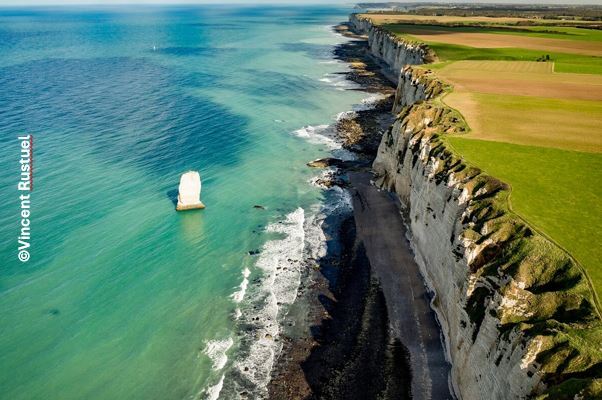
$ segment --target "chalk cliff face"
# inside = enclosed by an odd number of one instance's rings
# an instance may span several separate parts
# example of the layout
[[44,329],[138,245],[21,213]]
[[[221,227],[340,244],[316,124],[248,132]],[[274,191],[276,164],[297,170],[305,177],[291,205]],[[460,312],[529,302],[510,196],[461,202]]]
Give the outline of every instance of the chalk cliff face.
[[[460,115],[438,102],[429,102],[446,88],[432,74],[422,69],[404,67],[399,76],[394,110],[398,119],[383,136],[373,168],[377,175],[376,184],[396,193],[404,206],[411,234],[411,244],[425,280],[434,296],[433,307],[442,326],[448,358],[452,365],[452,383],[457,396],[462,399],[505,399],[530,397],[584,399],[602,395],[602,352],[599,343],[589,339],[602,334],[602,326],[588,281],[577,264],[558,247],[534,231],[507,208],[509,189],[504,183],[468,165],[445,144],[445,134],[461,133],[465,129]],[[357,21],[361,28],[371,30],[363,21]]]
[[358,33],[367,34],[370,50],[372,54],[386,63],[389,67],[393,75],[394,81],[401,69],[407,64],[421,64],[434,60],[434,54],[426,45],[419,43],[415,43],[400,39],[386,30],[380,27],[372,25],[368,17],[352,14],[350,17],[350,27]]
[[398,194],[406,208],[413,251],[427,284],[435,296],[433,304],[444,333],[449,360],[452,364],[452,379],[457,395],[463,399],[497,399],[520,398],[544,393],[554,384],[564,384],[573,376],[580,376],[582,387],[588,387],[598,372],[600,359],[590,352],[589,344],[577,341],[574,332],[599,329],[599,324],[587,282],[579,269],[566,254],[531,229],[505,208],[508,190],[505,184],[466,165],[447,148],[440,136],[462,130],[456,114],[450,109],[426,102],[402,108],[399,118],[383,138],[373,168],[378,175],[377,184]]
[[418,101],[429,100],[442,93],[444,89],[444,85],[434,77],[429,70],[419,69],[413,69],[408,66],[404,66],[400,71],[397,90],[396,90],[393,108],[393,113],[397,114],[405,107],[410,106]]

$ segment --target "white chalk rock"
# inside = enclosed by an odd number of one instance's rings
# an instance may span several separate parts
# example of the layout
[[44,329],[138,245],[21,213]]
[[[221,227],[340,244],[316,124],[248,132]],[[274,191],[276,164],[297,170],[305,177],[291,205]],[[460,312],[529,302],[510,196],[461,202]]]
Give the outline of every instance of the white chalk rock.
[[196,171],[189,171],[181,175],[179,187],[178,202],[176,208],[178,211],[194,209],[201,209],[206,207],[200,200],[201,184],[200,174]]

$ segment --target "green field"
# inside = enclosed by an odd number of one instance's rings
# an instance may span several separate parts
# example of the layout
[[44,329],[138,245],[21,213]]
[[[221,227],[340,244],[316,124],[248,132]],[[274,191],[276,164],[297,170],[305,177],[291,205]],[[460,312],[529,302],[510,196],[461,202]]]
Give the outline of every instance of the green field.
[[[445,137],[447,142],[467,162],[511,185],[510,208],[540,232],[565,249],[586,269],[599,297],[602,293],[602,269],[600,265],[601,244],[598,238],[598,227],[602,218],[602,126],[599,120],[602,103],[596,100],[580,100],[578,95],[582,90],[597,91],[600,87],[596,80],[585,76],[582,82],[575,77],[545,80],[532,73],[519,76],[491,71],[491,80],[504,88],[505,92],[496,92],[479,71],[465,71],[466,77],[457,74],[451,76],[448,82],[459,87],[443,98],[443,102],[461,112],[472,129],[467,135]],[[469,60],[554,62],[554,73],[602,74],[602,57],[587,52],[600,47],[595,42],[602,42],[602,31],[567,27],[545,26],[516,27],[416,25],[391,23],[383,26],[397,35],[409,40],[427,43],[441,62],[427,66],[439,72],[441,80],[456,61]],[[559,81],[585,83],[586,89],[568,84],[560,93],[555,85]],[[514,85],[520,85],[520,89],[531,88],[527,95],[517,95],[508,90]],[[551,40],[545,41],[531,39],[530,47],[516,35]],[[499,34],[509,39],[499,41],[483,34]],[[571,54],[553,50],[558,48],[579,53],[584,49],[584,54]],[[552,96],[536,97],[534,91]],[[569,50],[564,43],[561,47],[557,42],[572,43]],[[543,46],[541,50],[536,47],[540,42]],[[455,34],[445,38],[447,32]],[[522,45],[529,48],[515,48]],[[515,35],[512,39],[505,35]]]
[[486,32],[500,34],[522,35],[532,37],[537,37],[559,39],[581,40],[588,41],[602,41],[602,31],[595,29],[590,29],[571,27],[534,26],[532,27],[522,27],[518,29],[492,29],[486,30]]
[[[473,109],[462,109],[462,105],[456,105],[455,97],[460,98],[460,104],[465,94],[453,93],[443,100],[449,105],[461,111],[472,130],[469,134],[471,138],[533,146],[551,147],[559,149],[594,153],[602,151],[602,139],[599,133],[602,122],[602,102],[596,101],[571,100],[525,96],[475,93],[469,95],[478,106]],[[517,118],[507,118],[515,114]]]
[[587,153],[464,138],[456,136],[445,139],[470,163],[477,166],[487,173],[512,185],[511,206],[514,211],[569,252],[584,266],[591,278],[598,293],[602,294],[602,270],[600,266],[601,242],[597,239],[599,234],[599,223],[602,219],[602,154]]
[[[538,50],[515,48],[481,48],[450,44],[433,41],[424,41],[406,33],[407,28],[415,29],[421,29],[415,25],[399,24],[389,24],[382,27],[405,39],[417,42],[425,42],[436,54],[441,62],[464,60],[493,60],[516,61],[536,61],[546,56],[550,58],[549,62],[555,62],[555,72],[593,74],[602,74],[602,57]],[[436,26],[437,30],[453,32],[493,33],[521,35],[546,38],[578,40],[583,41],[602,41],[602,31],[587,29],[560,27],[553,27],[554,30],[566,32],[566,34],[552,33],[547,32],[551,27],[538,26],[529,28],[530,31],[507,30],[476,27],[450,27]],[[425,30],[433,28],[432,26],[425,26]],[[580,36],[576,32],[581,32]]]
[[[417,67],[435,70],[436,77],[447,84],[445,92],[436,101],[459,112],[468,128],[467,133],[438,136],[455,155],[461,157],[464,162],[509,185],[510,189],[498,197],[498,206],[504,210],[509,209],[532,228],[571,255],[585,272],[593,289],[598,316],[601,310],[599,300],[602,296],[602,242],[598,239],[602,210],[602,76],[592,76],[602,74],[602,57],[599,53],[602,31],[564,27],[538,26],[504,28],[494,27],[446,27],[425,25],[422,32],[414,26],[404,33],[404,25],[391,24],[385,26],[406,39],[428,44],[439,59],[438,63]],[[553,372],[554,377],[568,378],[557,382],[550,380],[547,393],[538,398],[559,399],[578,398],[577,393],[584,398],[601,398],[602,388],[600,370],[602,327],[598,321],[590,326],[571,326],[568,331],[556,330],[554,339],[563,345],[539,353],[542,370]],[[527,274],[537,270],[562,274],[567,263],[565,255],[538,235],[534,235],[539,246],[513,250],[512,255],[525,262],[534,262],[525,270]],[[557,298],[570,295],[559,287],[545,301],[531,305],[539,310],[555,306]],[[455,32],[449,36],[445,31]],[[533,61],[528,63],[511,61]]]
[[602,74],[602,57],[587,56],[583,55],[550,52],[515,48],[479,48],[464,46],[430,42],[427,44],[437,55],[441,61],[478,60],[522,61],[535,61],[546,55],[550,55],[550,61],[555,63],[555,72],[591,74]]
[[543,38],[573,40],[588,41],[602,41],[602,30],[571,27],[541,26],[525,26],[521,27],[511,26],[461,26],[429,25],[401,24],[387,24],[385,28],[397,34],[404,35],[408,29],[417,30],[424,29],[425,31],[434,28],[439,31],[474,33],[484,33],[514,35]]

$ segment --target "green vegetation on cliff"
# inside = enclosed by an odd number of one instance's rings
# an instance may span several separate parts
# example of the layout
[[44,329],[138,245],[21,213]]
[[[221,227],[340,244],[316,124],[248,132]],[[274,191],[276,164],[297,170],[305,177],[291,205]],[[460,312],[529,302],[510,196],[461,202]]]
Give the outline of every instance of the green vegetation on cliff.
[[445,138],[458,153],[473,165],[477,165],[489,174],[511,184],[512,188],[511,205],[515,212],[570,252],[587,270],[598,293],[602,293],[602,269],[599,264],[601,248],[596,238],[599,234],[599,222],[602,218],[602,158],[599,154],[570,151],[548,148],[471,139],[460,136],[452,136]]
[[[406,81],[416,86],[430,87],[434,78],[448,92],[431,100],[400,108],[398,134],[404,138],[416,160],[428,163],[438,184],[451,181],[469,197],[462,224],[464,245],[475,246],[475,258],[467,258],[472,278],[479,282],[468,296],[465,309],[469,317],[475,342],[484,323],[492,316],[499,319],[501,335],[523,335],[529,345],[537,346],[535,360],[546,387],[534,388],[532,395],[539,399],[602,398],[602,324],[599,299],[602,289],[601,247],[597,231],[602,218],[602,129],[598,121],[602,102],[602,82],[597,74],[602,74],[602,35],[597,31],[555,26],[530,26],[526,32],[516,28],[466,27],[396,23],[392,15],[380,19],[380,26],[403,38],[428,44],[439,60],[438,64],[411,69]],[[384,173],[379,179],[388,188],[397,170]],[[388,147],[396,141],[388,133],[383,140]],[[507,303],[490,304],[497,295],[504,297]],[[399,152],[399,159],[404,160],[405,149]],[[456,111],[466,120],[458,121]],[[427,68],[433,69],[435,73],[424,73]]]
[[[595,175],[583,178],[583,182],[571,182],[582,177],[574,174],[574,169],[600,168],[597,159],[592,166],[590,158],[596,154],[572,152],[573,162],[565,165],[548,164],[561,150],[524,146],[524,154],[517,154],[516,145],[465,139],[458,135],[464,128],[455,111],[436,100],[404,107],[400,110],[396,129],[385,134],[384,141],[389,147],[388,152],[396,154],[400,142],[409,146],[400,152],[399,161],[404,162],[408,153],[412,156],[412,171],[423,169],[437,185],[453,185],[467,201],[462,218],[462,231],[455,231],[469,250],[479,248],[467,262],[475,288],[467,294],[465,310],[469,318],[473,342],[477,342],[483,326],[491,326],[486,319],[492,317],[498,320],[501,337],[511,342],[518,337],[523,346],[533,350],[534,361],[545,385],[534,387],[530,397],[542,400],[582,398],[597,398],[602,395],[602,347],[602,326],[589,281],[577,263],[562,249],[540,234],[541,230],[530,220],[527,224],[516,211],[514,196],[520,191],[522,205],[527,205],[534,214],[544,209],[550,212],[561,206],[553,201],[579,201],[575,190],[596,182]],[[540,198],[532,199],[526,194],[532,192],[531,188],[510,187],[503,182],[513,180],[515,176],[526,185],[539,183],[547,190],[553,190],[550,180],[562,186],[555,192],[542,193]],[[380,184],[390,189],[400,170],[378,170]],[[500,170],[483,170],[481,162],[494,154]],[[590,216],[577,213],[572,217],[585,222]],[[431,79],[429,75],[418,72],[413,79]],[[467,155],[471,150],[480,157],[474,162]],[[593,203],[579,205],[580,209],[598,205],[591,199]],[[542,163],[534,174],[535,160]],[[456,257],[463,257],[460,249]],[[427,164],[417,168],[416,163]],[[596,226],[591,226],[594,236]],[[503,171],[511,171],[504,177]]]
[[[589,29],[547,26],[511,27],[504,28],[402,24],[388,24],[381,26],[398,35],[420,41],[429,38],[428,44],[438,57],[440,64],[429,65],[443,81],[452,85],[452,92],[443,98],[443,102],[463,114],[470,129],[468,134],[453,135],[445,139],[465,160],[512,186],[512,210],[574,256],[587,272],[598,295],[602,297],[602,269],[600,265],[601,244],[595,239],[602,214],[602,130],[599,119],[602,108],[602,87],[599,77],[571,73],[602,74],[602,57],[580,54],[602,51],[602,33]],[[491,49],[490,38],[502,37],[502,44],[510,35],[513,41],[534,38],[530,46],[542,46],[543,50],[508,47]],[[541,59],[542,53],[549,54],[555,70],[537,67],[547,63],[523,62]],[[574,45],[575,54],[550,52],[548,47],[563,46],[567,43]],[[459,45],[458,42],[475,44],[482,47]],[[558,40],[563,35],[572,39]],[[479,62],[470,60],[492,60]]]

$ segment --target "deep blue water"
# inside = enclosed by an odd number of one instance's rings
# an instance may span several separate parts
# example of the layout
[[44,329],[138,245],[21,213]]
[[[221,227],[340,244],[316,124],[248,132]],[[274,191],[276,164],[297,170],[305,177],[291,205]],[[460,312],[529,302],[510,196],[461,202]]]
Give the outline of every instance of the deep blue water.
[[[317,173],[305,167],[307,161],[327,154],[334,145],[300,128],[332,124],[338,112],[348,110],[367,94],[345,90],[338,75],[346,66],[332,61],[332,48],[341,38],[332,33],[330,26],[347,18],[348,9],[333,7],[142,7],[0,9],[0,181],[2,204],[0,218],[0,399],[158,399],[209,398],[221,391],[222,398],[233,398],[243,389],[260,394],[266,371],[244,374],[243,366],[258,363],[266,367],[273,344],[259,341],[252,349],[240,328],[259,303],[265,331],[286,310],[272,307],[279,289],[252,283],[255,278],[267,278],[292,255],[300,256],[307,244],[318,239],[304,232],[326,194],[307,182]],[[26,264],[17,259],[20,204],[16,184],[19,178],[19,135],[34,135],[34,187],[31,209],[32,257]],[[192,168],[201,172],[203,183],[204,211],[175,213],[173,203],[180,174]],[[262,280],[277,287],[294,284],[295,274]],[[248,255],[254,249],[263,249],[259,256]],[[248,280],[246,293],[239,285]]]

